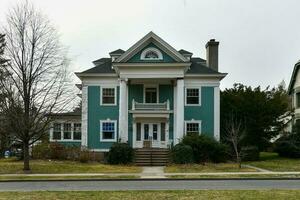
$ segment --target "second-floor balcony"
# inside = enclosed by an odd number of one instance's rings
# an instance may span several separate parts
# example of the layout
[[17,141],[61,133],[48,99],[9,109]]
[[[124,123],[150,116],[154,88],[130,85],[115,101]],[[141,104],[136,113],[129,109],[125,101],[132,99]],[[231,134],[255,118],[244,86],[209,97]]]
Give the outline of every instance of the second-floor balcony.
[[142,103],[136,102],[133,98],[132,103],[132,110],[135,111],[170,111],[170,103],[168,99],[166,102],[160,103]]

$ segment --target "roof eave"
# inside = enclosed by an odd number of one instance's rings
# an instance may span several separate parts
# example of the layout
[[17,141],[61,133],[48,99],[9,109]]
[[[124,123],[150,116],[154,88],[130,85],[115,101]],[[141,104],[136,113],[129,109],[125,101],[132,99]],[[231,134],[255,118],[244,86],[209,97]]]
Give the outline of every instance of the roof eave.
[[117,77],[117,74],[111,73],[85,73],[75,72],[75,75],[80,79],[84,78],[85,77]]
[[224,79],[228,74],[229,73],[220,73],[216,74],[185,74],[185,77],[201,77],[214,78],[218,78],[220,80]]

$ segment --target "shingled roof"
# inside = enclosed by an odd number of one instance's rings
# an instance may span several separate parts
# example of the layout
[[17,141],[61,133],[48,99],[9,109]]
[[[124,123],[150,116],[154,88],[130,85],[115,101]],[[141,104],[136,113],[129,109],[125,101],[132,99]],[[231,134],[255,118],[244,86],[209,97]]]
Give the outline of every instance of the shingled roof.
[[[191,64],[190,68],[187,72],[187,74],[222,74],[206,66],[206,60],[203,59],[198,57],[192,57],[191,60]],[[111,58],[102,58],[93,62],[95,63],[95,67],[94,67],[82,72],[83,73],[104,73],[102,74],[109,73],[115,73],[115,72],[112,68],[112,63]]]
[[125,51],[121,49],[118,49],[109,53],[111,55],[120,55],[124,53]]
[[183,55],[192,55],[194,53],[184,50],[185,49],[180,49],[182,50],[177,51]]
[[115,73],[115,72],[112,68],[112,62],[111,58],[102,58],[100,59],[92,62],[95,64],[95,67],[94,67],[82,72],[83,73]]
[[206,60],[203,59],[198,57],[193,57],[195,58],[191,58],[191,61],[192,63],[189,70],[188,69],[187,74],[221,74],[221,73],[214,70],[210,68],[206,65]]

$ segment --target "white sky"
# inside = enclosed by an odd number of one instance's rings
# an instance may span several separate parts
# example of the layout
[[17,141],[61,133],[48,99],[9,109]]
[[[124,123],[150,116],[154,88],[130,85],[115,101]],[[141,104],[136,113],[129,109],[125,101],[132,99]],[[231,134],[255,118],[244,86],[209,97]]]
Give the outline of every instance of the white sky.
[[[108,53],[119,48],[126,50],[137,41],[151,30],[157,34],[178,50],[182,48],[192,52],[197,56],[205,58],[205,44],[211,38],[215,38],[220,41],[220,59],[219,68],[221,72],[226,72],[230,74],[222,81],[222,88],[231,87],[233,83],[238,82],[253,86],[259,86],[276,85],[284,79],[288,85],[294,64],[300,59],[300,17],[299,13],[300,5],[300,0],[162,0],[32,0],[36,6],[44,12],[56,26],[61,34],[61,40],[69,49],[69,54],[72,60],[72,71],[81,71],[92,67],[92,61],[102,57],[109,57]],[[0,0],[0,24],[5,23],[5,15],[9,7],[23,0]]]

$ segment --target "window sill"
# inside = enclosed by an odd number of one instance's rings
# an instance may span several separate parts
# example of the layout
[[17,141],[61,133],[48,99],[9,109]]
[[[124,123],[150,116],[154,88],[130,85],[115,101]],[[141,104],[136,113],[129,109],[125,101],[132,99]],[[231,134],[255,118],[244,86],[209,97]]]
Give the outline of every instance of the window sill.
[[100,142],[117,142],[117,140],[115,139],[100,139]]
[[201,106],[201,104],[185,104],[185,106]]

